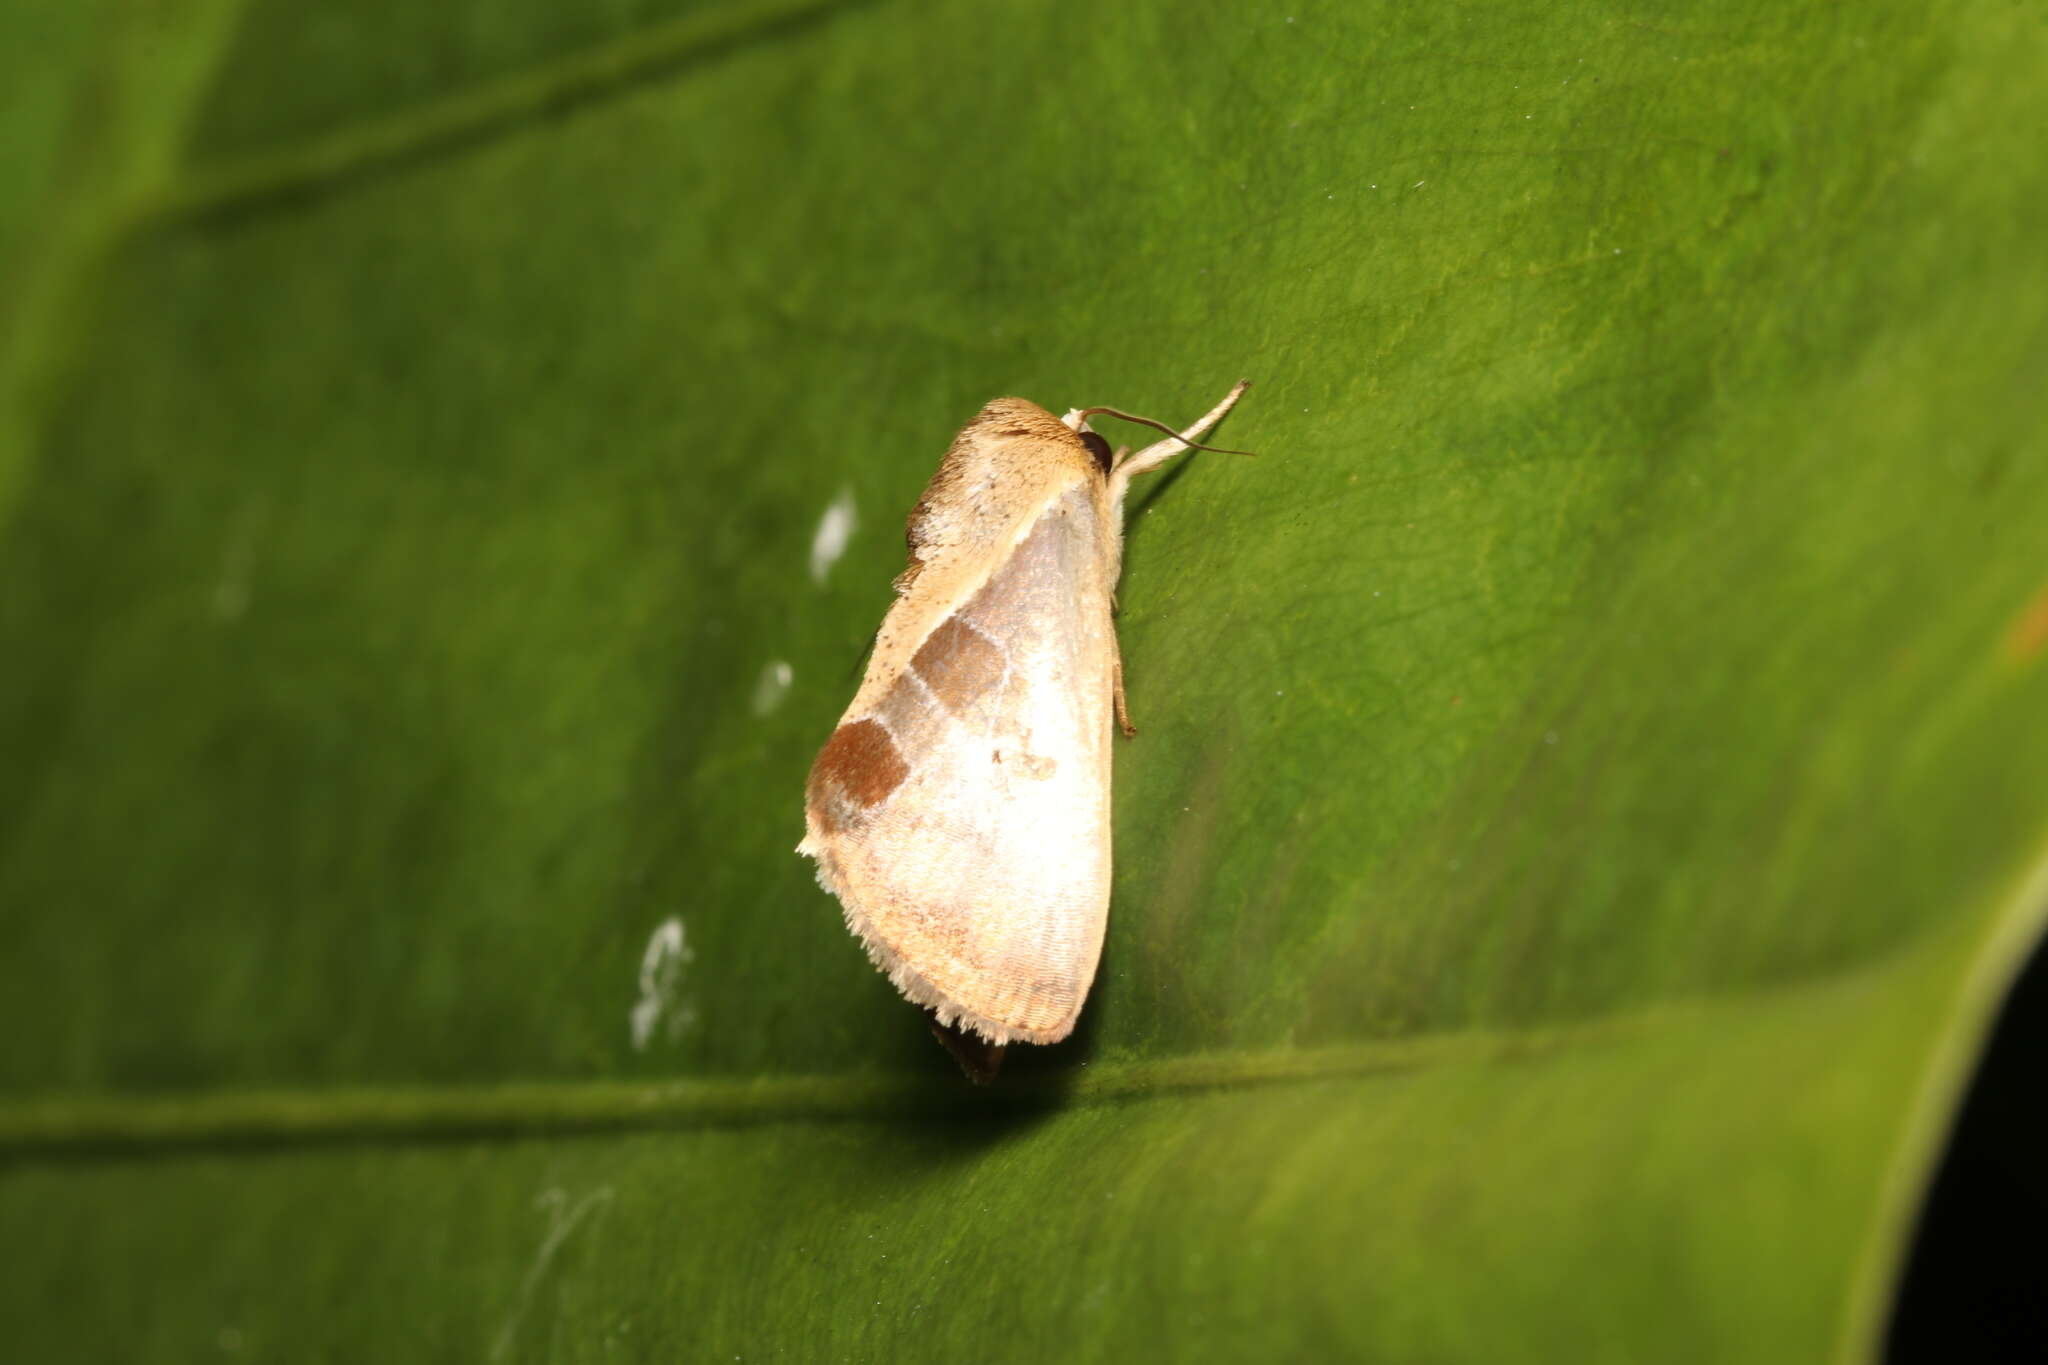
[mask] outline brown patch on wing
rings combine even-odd
[[[896,740],[898,751],[908,763],[915,765],[939,737],[943,728],[944,716],[936,704],[928,688],[920,685],[910,670],[898,675],[889,688],[876,702],[872,715],[880,719]]]
[[[807,791],[809,807],[826,832],[837,832],[864,810],[885,800],[911,772],[886,728],[874,719],[865,718],[838,726],[813,765]]]
[[[941,703],[957,716],[971,711],[976,701],[1001,683],[1006,663],[1003,651],[992,640],[956,614],[941,622],[915,654],[910,665]]]

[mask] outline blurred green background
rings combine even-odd
[[[1921,1189],[1990,1014],[2048,914],[2048,162],[2048,19],[2014,3],[1825,5],[1019,4],[104,0],[0,15],[0,1223],[9,1234],[0,1308],[21,1359],[920,1359],[1857,1360],[1872,1352]],[[1137,738],[1117,751],[1115,908],[1081,1035],[972,1093],[847,935],[795,846],[804,772],[851,693],[902,558],[901,521],[957,425],[997,394],[1190,419],[1243,375],[1255,388],[1219,436],[1259,457],[1192,456],[1134,498],[1121,628]]]

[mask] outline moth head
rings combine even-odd
[[[1118,459],[1127,452],[1120,450],[1113,452],[1109,443],[1103,436],[1083,425],[1076,433],[1093,456],[1102,474],[1106,476],[1113,470]]]

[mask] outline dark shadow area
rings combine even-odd
[[[938,1164],[981,1158],[991,1148],[1023,1135],[1067,1107],[1071,1090],[1095,1051],[1095,1001],[1090,1001],[1070,1038],[1052,1046],[1012,1045],[1005,1049],[994,1075],[982,1082],[972,1079],[959,1055],[934,1037],[929,1014],[905,1002],[901,1008],[913,1025],[890,1035],[891,1070],[899,1066],[915,1077],[913,1089],[923,1102],[905,1105],[892,1116],[904,1133],[907,1147],[925,1163]]]
[[[1884,1359],[1892,1365],[1939,1361],[2030,1361],[2048,1359],[2048,1147],[2048,947],[2038,944],[2004,1004],[1930,1188],[1906,1263],[1885,1344]]]
[[[1151,505],[1165,494],[1196,462],[1196,456],[1202,452],[1189,452],[1168,465],[1160,472],[1149,477],[1151,482],[1142,495],[1128,498],[1126,510],[1126,538],[1137,525],[1137,518],[1150,509]],[[1140,486],[1133,483],[1134,489]]]
[[[1121,582],[1128,583],[1133,579],[1133,560],[1140,555],[1134,548],[1134,543],[1142,540],[1143,517],[1153,504],[1184,476],[1200,457],[1199,453],[1189,453],[1171,462],[1155,475],[1145,476],[1145,480],[1133,484],[1126,504],[1125,523],[1125,538]]]

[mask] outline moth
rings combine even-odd
[[[992,400],[958,433],[908,519],[908,562],[877,636],[862,684],[809,772],[805,837],[797,851],[816,860],[819,883],[840,900],[847,925],[901,994],[930,1013],[935,1031],[975,1081],[991,1080],[1009,1043],[1056,1043],[1071,1034],[1096,973],[1105,935],[1111,880],[1111,731],[1131,733],[1113,613],[1123,554],[1123,503],[1131,480],[1191,448],[1230,411],[1248,386],[1242,382],[1185,431],[1100,406],[1058,416],[1021,397]],[[1112,448],[1087,422],[1098,413],[1147,424],[1169,436],[1133,454]]]

